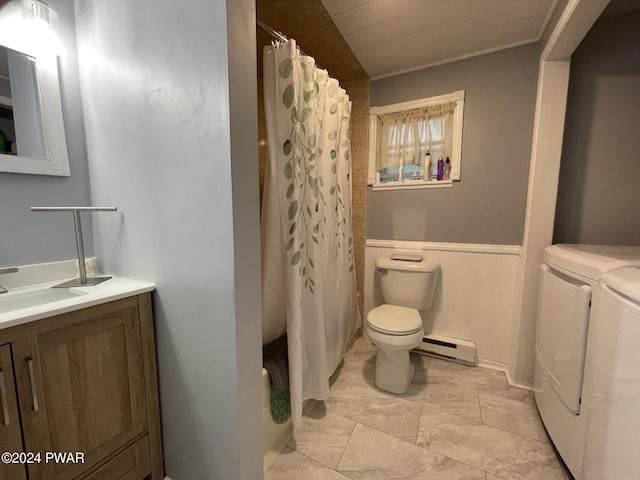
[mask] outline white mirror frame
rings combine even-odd
[[[20,173],[57,176],[70,176],[70,172],[62,109],[58,72],[58,58],[55,54],[36,56],[35,68],[40,95],[40,101],[42,110],[45,140],[48,155],[47,159],[33,158],[17,155],[0,154],[0,172]]]

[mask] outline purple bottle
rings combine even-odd
[[[439,181],[444,179],[445,169],[445,165],[444,161],[442,157],[440,157],[437,163],[437,180]]]

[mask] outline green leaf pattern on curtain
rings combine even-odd
[[[261,219],[263,262],[263,327],[270,335],[280,333],[279,322],[285,318],[288,344],[292,415],[294,426],[300,425],[302,417],[302,400],[309,398],[324,400],[329,394],[329,379],[344,356],[348,340],[355,334],[360,323],[357,298],[352,234],[351,189],[350,122],[351,104],[343,88],[324,71],[316,68],[312,58],[300,55],[294,40],[265,48],[264,63],[265,112],[267,128],[269,159],[267,166]]]
[[[351,105],[345,91],[338,86],[336,81],[327,77],[326,72],[317,70],[309,56],[294,62],[289,58],[282,59],[278,67],[279,80],[285,84],[282,97],[282,103],[286,109],[290,109],[291,129],[288,137],[282,145],[282,153],[286,157],[282,174],[289,183],[286,189],[286,198],[290,201],[288,209],[289,237],[284,248],[291,267],[297,267],[305,287],[314,295],[317,282],[314,247],[329,234],[336,235],[333,246],[336,259],[342,249],[347,252],[349,273],[354,271],[354,257],[351,218],[351,199],[345,200],[345,195],[350,195],[350,121]],[[318,166],[320,161],[329,160],[329,169],[324,165]]]

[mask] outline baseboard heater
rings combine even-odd
[[[470,365],[475,365],[476,351],[476,347],[474,342],[457,339],[433,334],[429,334],[424,336],[420,345],[414,350],[418,353],[434,356]]]

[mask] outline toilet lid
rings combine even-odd
[[[407,335],[415,333],[422,329],[422,320],[418,311],[411,308],[385,304],[370,311],[367,317],[367,321],[370,327],[380,332],[395,335]]]

